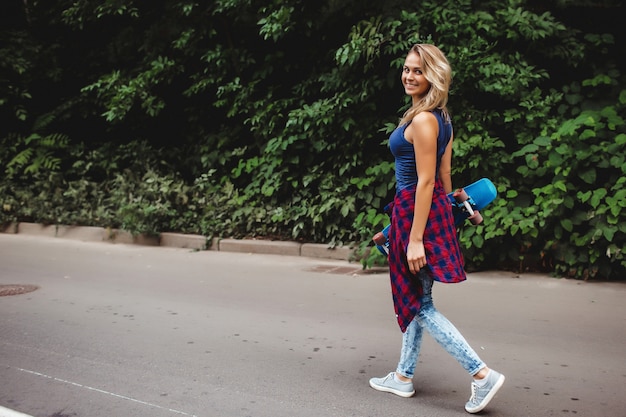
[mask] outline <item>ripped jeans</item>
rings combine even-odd
[[[427,330],[435,340],[439,344],[452,356],[453,356],[468,373],[473,376],[481,369],[486,366],[457,329],[447,318],[437,311],[433,304],[432,295],[433,280],[422,270],[419,275],[423,288],[423,293],[420,310],[408,327],[403,335],[403,340],[400,360],[397,367],[397,373],[408,378],[413,378],[422,342],[423,330]]]

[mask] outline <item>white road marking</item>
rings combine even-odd
[[[16,411],[0,406],[0,417],[32,417],[32,416]]]
[[[182,411],[164,407],[144,401],[119,394],[88,386],[74,382],[51,376],[34,371],[21,368],[13,368],[22,372],[63,383],[77,387],[100,393],[122,399],[130,401],[151,407],[171,412],[175,414],[192,417],[199,417]],[[32,417],[19,413],[17,414],[9,414],[7,417]],[[1,412],[3,411],[0,407],[0,417],[5,417]]]

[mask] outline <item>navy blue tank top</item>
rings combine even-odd
[[[417,175],[414,146],[406,140],[404,133],[410,122],[396,128],[389,137],[389,147],[395,159],[396,190],[401,190],[417,184]],[[437,118],[439,129],[437,140],[437,169],[435,174],[437,178],[438,175],[441,159],[450,140],[452,135],[452,125],[450,121],[445,119],[443,113],[439,108],[431,112]]]

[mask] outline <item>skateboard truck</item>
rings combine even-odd
[[[468,195],[463,188],[459,188],[453,193],[453,197],[457,203],[462,204],[469,215],[468,218],[472,224],[476,225],[480,224],[483,220],[483,218],[479,211],[473,209]]]
[[[389,255],[388,241],[388,237],[385,235],[384,231],[382,231],[375,234],[372,239],[375,244],[379,250],[384,255]],[[388,228],[386,228],[385,231],[388,231]]]

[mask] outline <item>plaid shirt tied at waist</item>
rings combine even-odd
[[[416,274],[410,272],[406,257],[407,248],[414,215],[416,186],[397,191],[394,201],[387,206],[385,210],[391,217],[391,226],[389,232],[389,256],[390,276],[394,306],[399,326],[403,333],[420,309],[420,298],[423,292]],[[463,258],[459,245],[451,205],[440,180],[436,179],[431,208],[423,237],[427,264],[426,271],[433,280],[446,283],[455,283],[464,281],[466,277]]]

